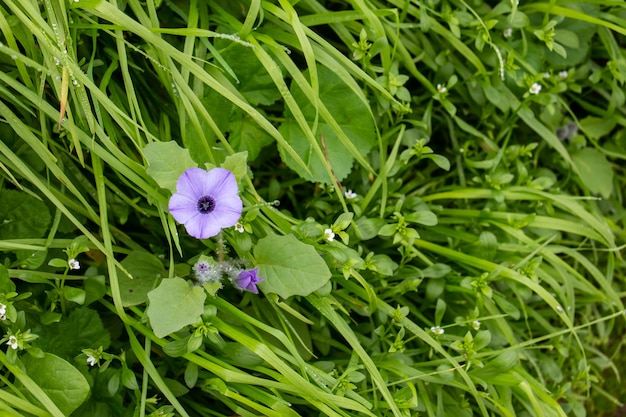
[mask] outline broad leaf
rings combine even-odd
[[[203,312],[206,295],[204,291],[201,287],[195,286],[181,278],[175,278],[171,279],[164,279],[159,286],[148,294],[150,302],[147,312],[148,317],[155,335],[161,338],[179,330],[186,326],[194,323]]]
[[[229,140],[234,149],[239,152],[247,151],[249,155],[248,159],[252,161],[256,159],[263,147],[267,146],[274,142],[274,139],[253,120],[248,114],[236,108],[231,115],[229,127],[231,133]]]
[[[34,343],[35,346],[39,347],[43,350],[67,359],[73,358],[80,353],[82,349],[95,349],[101,347],[107,349],[110,344],[110,337],[109,332],[105,329],[98,313],[94,310],[82,307],[72,311],[69,316],[56,323],[44,326],[37,330],[39,337]]]
[[[89,385],[82,373],[66,361],[50,353],[44,353],[44,358],[36,358],[30,355],[22,355],[22,362],[25,370],[28,375],[47,395],[62,412],[64,415],[68,416],[84,402],[88,396],[90,389]]]
[[[36,198],[24,192],[4,189],[0,191],[0,240],[28,238],[39,238],[44,235],[51,221],[51,217],[48,209],[44,203]]]
[[[226,44],[228,48],[222,52],[222,56],[237,77],[236,84],[238,92],[242,94],[248,102],[254,105],[270,105],[280,98],[280,92],[265,69],[262,64],[256,56],[252,48],[233,44],[229,41],[224,42],[218,41],[215,45]]]
[[[10,278],[7,268],[3,265],[0,264],[0,293],[6,294],[12,292],[16,290],[16,286],[14,282]]]
[[[141,304],[146,301],[148,292],[155,288],[160,280],[167,275],[162,263],[157,257],[147,252],[139,251],[132,251],[120,264],[130,273],[133,278],[130,278],[118,270],[118,277],[122,302],[125,307]]]
[[[582,183],[593,193],[599,194],[605,198],[607,198],[611,195],[613,186],[613,170],[610,163],[601,152],[593,148],[585,148],[572,156],[573,161],[579,172]]]
[[[367,154],[376,143],[375,128],[368,105],[362,101],[360,97],[332,71],[324,67],[319,67],[318,72],[320,88],[319,95],[320,100],[328,109],[334,119],[361,155]],[[305,179],[316,182],[332,183],[325,169],[326,161],[313,151],[312,146],[291,112],[287,109],[285,113],[285,121],[278,129],[286,140],[301,157],[311,171],[311,176],[307,175],[289,155],[280,147],[281,156],[287,165]],[[350,173],[355,158],[341,141],[337,133],[326,119],[319,118],[317,128],[313,133],[317,142],[322,149],[326,149],[325,153],[337,180],[341,181]],[[309,125],[312,129],[316,118],[316,108],[297,84],[293,82],[291,92]],[[321,140],[323,136],[323,145]]]
[[[192,159],[188,149],[181,148],[177,143],[173,141],[167,142],[153,142],[145,146],[143,151],[148,163],[146,171],[158,184],[162,188],[175,192],[176,190],[176,183],[181,174],[188,168],[197,167],[196,162]]]
[[[275,293],[284,298],[295,295],[306,296],[319,289],[330,279],[331,273],[323,259],[311,245],[304,244],[291,235],[284,236],[270,235],[258,241],[254,249],[254,253],[259,269],[259,274],[267,278],[258,285],[264,293]]]

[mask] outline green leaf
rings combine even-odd
[[[604,136],[608,135],[611,131],[615,128],[617,121],[615,117],[607,117],[601,118],[597,117],[589,116],[581,120],[580,121],[580,126],[583,131],[589,138],[597,140]]]
[[[87,278],[84,284],[85,296],[85,300],[83,305],[86,306],[100,299],[105,295],[107,290],[105,277],[102,275],[98,275],[96,276],[91,276]]]
[[[118,271],[118,277],[122,302],[125,307],[132,306],[144,303],[147,299],[148,292],[155,288],[158,283],[167,273],[163,266],[162,262],[155,256],[147,252],[141,251],[132,251],[125,259],[121,261],[121,265],[132,275],[132,279],[128,277],[120,271]]]
[[[248,367],[258,366],[264,363],[262,358],[248,348],[239,343],[229,342],[225,344],[224,354],[229,358],[235,363],[241,366]]]
[[[425,278],[441,278],[445,276],[451,272],[452,268],[448,265],[439,263],[435,263],[422,271],[422,276]]]
[[[229,128],[231,132],[229,138],[229,142],[236,151],[240,152],[247,151],[249,154],[248,159],[251,161],[255,160],[264,147],[273,143],[274,139],[264,130],[246,113],[237,109],[231,113]]]
[[[252,48],[241,45],[234,44],[230,41],[224,41],[220,40],[215,42],[218,47],[222,44],[228,48],[221,53],[222,58],[227,62],[237,78],[237,91],[242,94],[247,101],[254,105],[271,105],[281,97],[280,92],[272,80],[271,76],[267,72],[263,65],[256,56]]]
[[[584,186],[588,188],[590,192],[598,194],[607,199],[611,194],[613,187],[613,170],[610,163],[601,152],[593,148],[585,148],[571,156],[580,174],[580,178]]]
[[[354,216],[354,213],[349,212],[347,213],[342,213],[333,224],[333,228],[337,228],[339,230],[345,230],[350,224]]]
[[[185,337],[177,340],[172,341],[167,344],[163,347],[163,351],[169,356],[174,357],[181,357],[189,352],[188,345],[189,337]]]
[[[451,170],[450,169],[450,164],[449,160],[445,157],[441,155],[435,154],[427,154],[422,157],[426,159],[431,159],[438,167],[447,171]]]
[[[270,235],[258,241],[254,249],[254,254],[261,275],[267,278],[258,285],[264,293],[275,293],[284,298],[296,295],[306,296],[323,287],[331,277],[331,273],[323,259],[311,245],[304,244],[291,235],[284,236]]]
[[[191,389],[195,386],[198,379],[199,369],[198,365],[190,361],[188,361],[186,366],[184,374],[184,380],[187,387]]]
[[[85,303],[85,292],[83,289],[69,286],[64,286],[62,291],[65,298],[68,300],[81,305]]]
[[[239,152],[232,155],[227,156],[224,161],[221,165],[221,167],[228,170],[232,172],[235,177],[237,181],[241,181],[247,174],[247,160],[248,152],[244,151],[245,152]]]
[[[60,258],[53,258],[49,260],[48,265],[49,266],[57,268],[67,268],[68,266],[68,261]]]
[[[147,315],[151,324],[155,335],[161,338],[179,330],[188,325],[195,323],[204,310],[204,302],[206,298],[206,294],[201,287],[195,286],[181,278],[174,278],[170,279],[164,279],[158,287],[147,294],[150,301],[147,311]]]
[[[446,302],[442,299],[440,298],[436,300],[435,317],[435,325],[440,325],[442,321],[443,316],[445,313],[447,306]]]
[[[385,276],[392,276],[394,272],[398,267],[398,264],[391,259],[388,255],[382,254],[373,255],[371,261],[375,267],[377,272]]]
[[[483,331],[478,332],[474,338],[474,349],[477,351],[487,346],[488,346],[491,341],[491,332],[487,330]]]
[[[8,271],[5,266],[0,264],[0,293],[8,294],[15,291],[16,289],[15,283],[10,279]]]
[[[154,142],[150,143],[144,147],[143,152],[148,164],[146,171],[157,183],[160,187],[171,191],[172,193],[176,191],[176,183],[181,174],[188,168],[197,167],[197,165],[191,157],[189,150],[182,148],[173,140],[168,142]]]
[[[356,220],[356,226],[357,226],[355,231],[358,237],[362,240],[368,240],[373,238],[377,236],[380,229],[385,225],[385,220],[378,218],[370,218],[362,217]]]
[[[353,90],[346,84],[332,71],[324,67],[319,67],[318,72],[320,89],[319,97],[337,123],[348,137],[358,152],[362,155],[367,154],[376,143],[375,126],[370,114],[369,108]],[[350,173],[354,161],[354,157],[328,121],[321,118],[317,119],[318,114],[315,106],[297,84],[293,83],[291,89],[292,94],[310,127],[314,128],[314,121],[318,121],[317,128],[313,132],[315,139],[323,150],[320,137],[323,137],[328,161],[337,180],[341,181]],[[286,140],[301,157],[311,171],[312,175],[307,175],[283,148],[279,148],[283,161],[303,178],[313,182],[332,183],[325,168],[326,160],[313,151],[312,145],[288,108],[285,112],[285,121],[278,129]]]
[[[44,326],[37,330],[39,338],[35,340],[34,345],[41,348],[46,351],[67,359],[72,358],[80,353],[82,349],[95,349],[101,347],[107,349],[110,344],[110,337],[109,332],[105,329],[98,313],[91,309],[83,307],[73,310],[67,317],[56,323]]]
[[[50,214],[48,209],[44,203],[36,198],[24,192],[4,189],[0,191],[0,240],[30,238],[39,238],[43,236],[47,230],[51,220]]]
[[[433,212],[426,210],[421,210],[416,212],[407,214],[405,218],[407,221],[420,224],[427,226],[433,226],[437,225],[438,221],[437,216]]]
[[[135,373],[127,367],[123,365],[121,373],[121,379],[122,385],[128,389],[133,390],[138,390],[139,388],[136,378]]]
[[[39,269],[44,262],[48,254],[46,250],[41,251],[19,250],[16,253],[18,260],[20,268],[34,270]],[[67,265],[67,263],[64,264]]]
[[[82,373],[66,361],[57,356],[50,353],[45,353],[43,358],[36,358],[30,355],[26,355],[22,356],[22,362],[25,370],[28,375],[46,394],[63,413],[64,415],[68,416],[82,404],[87,399],[90,389],[89,385]]]

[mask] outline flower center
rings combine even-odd
[[[200,213],[205,214],[212,212],[215,208],[215,200],[213,197],[209,196],[203,196],[198,199],[197,206],[197,208]]]

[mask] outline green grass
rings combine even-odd
[[[607,2],[361,1],[97,1],[4,1],[0,8],[0,212],[0,302],[4,307],[0,407],[8,415],[136,416],[157,415],[204,416],[554,416],[615,415],[625,394],[622,387],[626,245],[623,162],[626,157],[625,34],[626,9],[621,1]],[[194,240],[168,213],[168,202],[179,174],[190,166],[233,170],[244,205],[240,233],[230,228],[214,239]],[[266,278],[258,295],[227,288],[180,286],[161,307],[148,302],[176,277],[195,283],[192,267],[201,255],[257,267]],[[171,318],[176,330],[158,338],[155,321]],[[68,259],[79,259],[81,269],[71,271]],[[87,365],[88,356],[98,357],[98,366]],[[174,314],[196,308],[204,313]]]

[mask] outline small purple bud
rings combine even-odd
[[[251,270],[244,270],[240,272],[234,284],[238,288],[241,290],[248,291],[258,295],[258,290],[256,284],[264,280],[266,277],[258,277],[258,268],[255,268]]]

